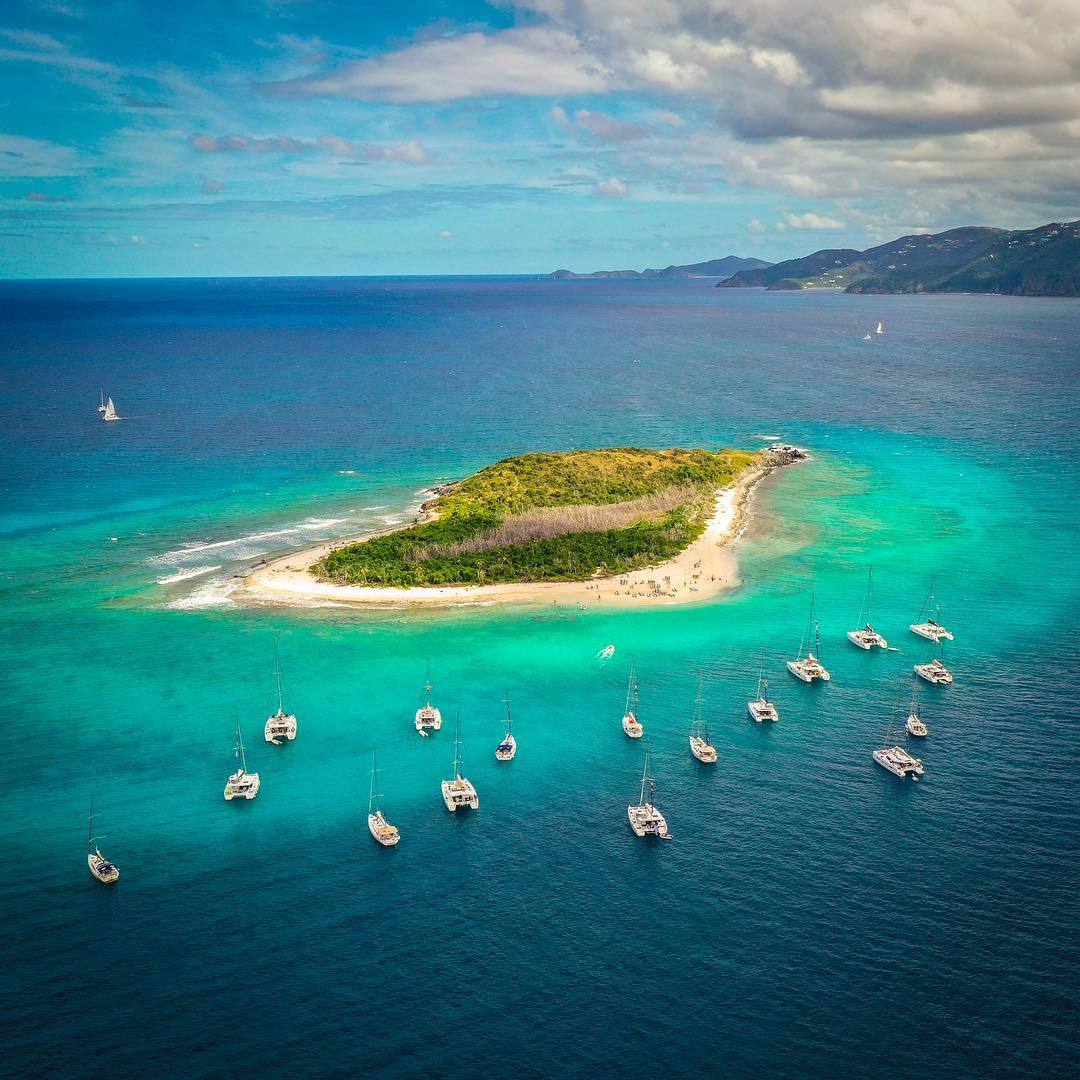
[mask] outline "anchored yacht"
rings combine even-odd
[[[868,571],[868,584],[859,620],[863,624],[861,628],[849,631],[846,636],[856,647],[868,651],[876,647],[883,649],[888,649],[888,642],[882,635],[875,630],[871,624],[872,580],[872,566]]]
[[[267,719],[264,729],[264,736],[266,741],[274,745],[282,745],[282,740],[294,741],[296,737],[297,731],[297,720],[295,715],[286,713],[283,703],[282,675],[275,641],[274,650],[274,677],[276,685],[277,702],[278,706],[276,713]]]
[[[710,740],[707,725],[702,718],[702,675],[699,676],[694,716],[690,729],[689,743],[692,754],[699,761],[710,764],[717,762],[717,750]]]
[[[237,719],[236,730],[236,742],[234,746],[234,752],[240,763],[240,768],[228,778],[224,791],[224,800],[229,801],[239,798],[249,800],[254,800],[260,790],[260,778],[257,772],[251,773],[247,772],[246,751],[243,743],[239,719]]]
[[[96,841],[104,837],[94,837],[93,832],[94,809],[93,804],[93,794],[91,791],[89,817],[88,844],[87,862],[90,872],[97,880],[105,884],[115,884],[119,877],[119,869],[104,857],[96,845]]]
[[[902,679],[898,686],[897,699],[889,719],[884,739],[881,748],[873,751],[873,758],[882,767],[902,779],[910,775],[916,782],[925,771],[921,760],[915,757],[902,747],[889,744],[892,742],[895,718],[902,714]]]
[[[932,684],[939,685],[949,685],[954,681],[953,676],[943,663],[943,659],[939,656],[932,659],[929,663],[914,665],[914,671],[919,677]]]
[[[913,693],[908,717],[905,724],[908,734],[915,737],[926,737],[928,734],[928,728],[921,718],[919,711],[918,695],[917,688]]]
[[[936,644],[943,640],[953,641],[955,636],[940,623],[940,608],[936,601],[935,594],[935,578],[932,576],[928,593],[919,614],[920,620],[925,616],[925,620],[909,626],[910,631],[932,641]]]
[[[460,714],[457,715],[454,748],[455,752],[452,764],[453,777],[442,781],[441,788],[444,802],[448,810],[452,812],[465,808],[476,810],[479,806],[478,795],[472,783],[462,776],[460,727]]]
[[[800,647],[800,655],[798,659],[787,662],[786,667],[795,677],[809,684],[816,680],[829,681],[830,675],[817,658],[820,651],[820,639],[818,625],[814,620],[814,610],[815,594],[813,589],[811,595],[809,619],[807,629]],[[815,647],[809,648],[812,639]],[[803,656],[803,646],[806,646],[806,652]]]
[[[371,778],[369,790],[368,819],[369,830],[374,839],[381,845],[387,847],[392,847],[398,845],[400,839],[399,830],[387,821],[380,805],[382,795],[375,791],[377,774],[375,749],[373,747]]]
[[[646,752],[638,805],[631,804],[627,806],[628,819],[635,834],[642,838],[653,836],[668,840],[672,839],[665,818],[650,800],[655,796],[656,785],[654,780],[649,774],[650,753]],[[648,785],[648,798],[646,794],[646,785]]]
[[[636,678],[636,657],[632,663],[624,714],[622,718],[622,726],[626,735],[633,739],[641,738],[644,732],[643,725],[639,722],[637,714],[639,706],[638,689]]]
[[[512,732],[512,720],[508,692],[504,699],[504,703],[506,707],[506,734],[502,741],[496,749],[495,754],[497,761],[511,761],[516,754],[517,746],[516,740]]]
[[[430,674],[430,664],[428,664],[426,680],[423,688],[426,695],[426,703],[416,711],[414,723],[417,731],[422,737],[427,737],[428,730],[439,731],[442,725],[442,716],[440,710],[431,703],[431,693],[433,686]]]
[[[903,780],[910,775],[916,781],[925,771],[922,761],[912,755],[906,750],[898,746],[889,747],[885,746],[873,752],[873,758],[881,766]]]
[[[779,718],[777,708],[768,698],[768,681],[764,676],[765,651],[762,649],[757,694],[757,699],[748,702],[749,713],[754,720],[759,723],[767,721],[777,722]]]

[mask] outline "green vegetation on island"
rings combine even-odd
[[[761,287],[776,291],[810,288],[837,288],[852,293],[972,292],[1033,296],[1080,296],[1080,220],[1068,223],[1051,223],[1035,229],[1014,231],[979,227],[959,228],[936,234],[912,234],[865,251],[850,249],[828,249],[763,268],[742,270],[717,285],[722,288]]]
[[[436,511],[436,519],[334,550],[313,567],[318,578],[340,584],[406,587],[579,580],[630,572],[673,558],[701,534],[715,504],[715,494],[763,457],[747,451],[619,448],[558,453],[535,453],[509,458],[482,469],[460,483],[445,486],[425,509]]]

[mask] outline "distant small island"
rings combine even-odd
[[[736,535],[752,486],[775,468],[807,456],[795,447],[777,446],[762,451],[622,448],[527,454],[504,459],[459,482],[439,486],[411,526],[288,555],[256,570],[246,581],[251,595],[263,599],[327,599],[399,605],[496,601],[597,603],[686,602],[701,599],[735,583],[734,560],[723,546]]]
[[[824,249],[799,259],[788,260],[762,268],[741,270],[717,285],[722,288],[764,288],[775,291],[821,288],[842,289],[849,293],[876,293],[970,292],[1026,296],[1080,296],[1080,220],[1067,223],[1051,223],[1032,230],[1010,231],[996,228],[966,227],[935,234],[912,234],[862,252],[854,249]]]
[[[648,268],[642,271],[629,269],[617,270],[602,270],[585,273],[577,273],[563,268],[547,275],[548,280],[574,280],[617,279],[639,280],[644,279],[712,278],[725,279],[740,271],[764,268],[772,264],[756,258],[732,256],[692,264],[670,265],[662,269]]]

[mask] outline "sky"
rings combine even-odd
[[[828,247],[865,248],[901,235],[975,224],[1019,228],[1080,217],[1080,15],[1075,0],[417,0],[346,3],[327,0],[6,0],[0,10],[0,277],[411,274],[501,274],[669,265],[737,254],[776,261]]]

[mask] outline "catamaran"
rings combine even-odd
[[[654,836],[667,840],[672,839],[665,818],[650,800],[655,797],[656,783],[649,773],[650,754],[646,752],[638,805],[632,804],[627,806],[628,819],[635,834],[642,838]],[[649,789],[649,796],[646,798],[646,784]]]
[[[236,741],[234,747],[234,753],[240,762],[240,768],[228,778],[224,791],[224,800],[229,801],[238,798],[253,800],[258,794],[260,787],[260,780],[258,772],[252,773],[247,772],[246,751],[243,743],[239,719],[237,719],[236,728]]]
[[[442,725],[442,718],[440,710],[431,703],[431,694],[433,686],[430,674],[430,664],[428,664],[425,684],[423,689],[426,694],[426,703],[415,712],[415,728],[422,737],[427,737],[428,729],[439,731]]]
[[[376,761],[376,752],[373,747],[371,778],[369,790],[368,817],[368,825],[370,833],[377,842],[383,846],[390,847],[396,846],[400,839],[399,830],[387,821],[381,808],[380,801],[383,796],[375,791],[377,774]]]
[[[928,734],[928,729],[921,717],[919,712],[918,693],[917,686],[913,693],[908,716],[906,722],[906,729],[909,735],[916,737],[926,737]]]
[[[818,625],[814,620],[815,591],[811,590],[811,594],[809,619],[807,629],[800,647],[800,655],[798,659],[787,662],[786,667],[795,677],[809,684],[816,680],[829,681],[830,677],[829,673],[820,663],[817,655],[820,651],[820,639]],[[811,632],[813,632],[814,649],[810,649]],[[804,657],[803,650],[805,645],[807,650]]]
[[[884,332],[883,322],[879,321],[875,330],[875,334],[879,335],[883,335],[885,331]]]
[[[887,650],[889,642],[871,626],[872,578],[872,566],[868,571],[868,584],[859,620],[863,628],[848,631],[846,636],[855,646],[868,651],[875,647]]]
[[[276,642],[274,648],[274,671],[278,708],[276,713],[267,719],[264,729],[264,736],[266,741],[274,745],[282,745],[283,738],[289,741],[295,740],[297,732],[297,720],[295,715],[286,713],[283,704],[283,697],[282,676]]]
[[[916,781],[925,771],[921,760],[910,754],[906,749],[895,745],[891,746],[893,727],[893,717],[900,712],[901,692],[898,688],[897,702],[891,714],[881,748],[873,751],[872,756],[879,765],[903,780],[910,775]]]
[[[477,791],[470,781],[462,776],[460,725],[460,713],[456,719],[456,726],[452,767],[453,777],[442,781],[441,788],[445,805],[449,811],[454,812],[462,808],[478,809],[479,804]]]
[[[104,399],[103,389],[99,392],[100,394],[100,403],[98,407],[98,412],[103,414],[106,410],[105,397]]]
[[[749,713],[756,722],[779,721],[778,712],[775,706],[768,698],[768,681],[764,676],[765,652],[763,648],[761,655],[757,693],[757,699],[748,702]]]
[[[715,763],[717,759],[717,750],[710,742],[707,724],[702,718],[702,689],[703,677],[699,675],[694,717],[690,728],[689,741],[691,751],[694,757],[704,763]]]
[[[637,714],[639,706],[638,689],[636,678],[636,657],[632,663],[624,714],[622,718],[622,726],[625,733],[628,737],[635,739],[641,738],[644,732],[643,725],[638,721]]]
[[[938,647],[938,655],[928,663],[914,665],[914,671],[921,678],[928,682],[938,685],[949,685],[954,681],[953,676],[943,663],[943,647],[939,642]]]
[[[89,817],[88,842],[88,852],[87,859],[90,872],[99,881],[105,884],[115,884],[119,877],[119,870],[101,854],[96,845],[96,841],[104,837],[94,837],[93,832],[94,809],[93,794],[91,790]]]
[[[954,637],[940,622],[940,607],[936,604],[935,591],[935,578],[931,577],[929,590],[920,612],[920,618],[926,616],[925,621],[909,625],[911,632],[937,643],[943,639],[953,641]]]
[[[121,419],[116,412],[113,400],[110,395],[102,413],[102,419],[105,421],[117,421]]]
[[[504,699],[504,703],[506,707],[506,734],[502,741],[496,749],[495,754],[497,761],[511,761],[516,754],[517,746],[516,740],[512,732],[512,720],[508,692]]]

